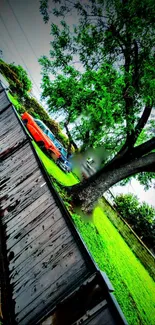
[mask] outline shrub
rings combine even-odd
[[[137,197],[132,194],[128,194],[124,195],[123,194],[116,196],[115,201],[115,203],[118,211],[121,215],[129,224],[137,234],[149,248],[155,251],[155,209],[144,202],[141,205]]]

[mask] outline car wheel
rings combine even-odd
[[[25,126],[26,126],[28,122],[28,121],[29,120],[25,119],[23,120],[22,121]]]
[[[44,151],[46,150],[44,144],[44,142],[42,141],[38,141],[37,143],[41,150]]]
[[[47,150],[47,154],[49,158],[55,162],[57,164],[58,157],[57,159],[56,155],[50,150]]]

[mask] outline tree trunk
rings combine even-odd
[[[68,128],[68,122],[67,122],[64,124],[66,131],[69,141],[69,143],[67,151],[68,151],[68,155],[72,154],[71,153],[71,146],[73,146],[76,152],[78,149],[78,147],[72,138],[72,137]]]
[[[124,162],[126,163],[120,161],[120,166],[115,169],[105,170],[107,171],[102,170],[102,173],[96,173],[96,179],[94,174],[88,181],[85,181],[80,184],[74,185],[71,190],[73,201],[75,205],[80,207],[83,212],[90,214],[92,211],[96,202],[99,198],[103,196],[104,192],[108,190],[111,186],[124,179],[137,173],[148,170],[155,171],[155,153],[150,153],[140,158],[136,158],[129,162]]]

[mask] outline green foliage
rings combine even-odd
[[[142,172],[136,175],[136,179],[140,182],[140,184],[144,186],[144,190],[147,190],[152,187],[155,186],[155,173],[153,172]]]
[[[44,17],[44,22],[47,23],[49,19],[48,10],[48,4],[46,0],[42,0],[40,6],[40,11],[43,15]]]
[[[13,64],[8,64],[3,61],[0,58],[0,71],[5,78],[6,78],[9,83],[9,87],[11,91],[11,93],[9,93],[9,97],[11,101],[16,108],[19,114],[21,114],[26,111],[34,117],[42,120],[56,136],[61,143],[67,148],[68,144],[68,139],[65,134],[63,134],[61,129],[58,123],[50,118],[44,108],[40,105],[36,99],[29,96],[28,97],[28,92],[29,92],[32,86],[31,82],[28,78],[26,71],[20,66],[16,66]]]
[[[22,106],[19,102],[17,97],[13,96],[9,93],[8,92],[8,96],[10,100],[16,109],[19,114],[21,114],[25,112],[24,108]]]
[[[43,80],[42,86],[43,90],[42,97],[47,100],[47,103],[51,111],[59,114],[63,114],[64,120],[68,123],[73,123],[80,117],[78,121],[78,126],[74,127],[72,133],[73,139],[82,141],[83,148],[87,148],[89,146],[96,146],[106,142],[106,143],[109,148],[112,136],[114,143],[115,134],[112,132],[114,123],[118,126],[122,125],[124,118],[121,107],[121,98],[123,78],[112,66],[106,63],[97,71],[93,71],[89,70],[82,74],[72,67],[68,67],[65,69],[63,74],[59,74],[56,76],[54,81],[52,81],[46,76]],[[113,148],[118,144],[118,138],[116,138]],[[108,138],[110,130],[111,130],[111,137]],[[124,129],[122,126],[122,134]]]
[[[69,141],[65,134],[63,134],[61,129],[58,123],[50,118],[49,116],[43,107],[38,103],[36,99],[29,96],[28,97],[28,92],[31,90],[32,84],[28,77],[27,73],[21,66],[17,66],[13,64],[8,64],[2,60],[0,58],[0,73],[6,78],[9,83],[9,87],[11,91],[9,95],[11,102],[13,103],[17,110],[19,114],[21,114],[25,111],[27,111],[34,117],[42,120],[56,136],[61,143],[67,148],[68,146]]]
[[[50,59],[44,56],[39,60],[42,67],[43,80],[42,80],[43,98],[47,100],[51,110],[64,116],[64,122],[68,125],[75,122],[71,132],[72,139],[79,142],[83,150],[91,146],[95,147],[102,144],[111,152],[111,159],[126,145],[126,149],[131,151],[137,146],[154,137],[153,118],[143,116],[144,108],[152,108],[154,104],[155,74],[154,62],[155,22],[155,8],[153,0],[108,1],[96,1],[92,0],[88,2],[55,0],[51,12],[48,6],[48,0],[42,0],[40,10],[47,23],[52,14],[57,17],[57,25],[52,22],[51,29],[53,39],[51,43]],[[139,177],[139,181],[149,187],[155,174],[152,166],[148,171],[146,167]],[[68,16],[71,12],[75,18],[74,26],[68,23]],[[150,153],[155,148],[155,144],[146,154]],[[51,78],[51,73],[56,79]],[[143,122],[139,123],[142,116]],[[146,122],[147,126],[143,133]],[[80,68],[78,72],[79,63]]]
[[[17,66],[13,64],[8,64],[4,62],[4,61],[0,59],[0,71],[5,78],[6,78],[9,83],[10,89],[12,92],[12,93],[17,95],[19,99],[22,99],[26,97],[28,92],[31,90],[32,86],[32,84],[30,80],[26,71],[19,65]]]
[[[122,217],[128,222],[133,229],[149,248],[152,248],[155,252],[155,209],[147,204],[145,203],[140,204],[136,196],[135,196],[131,194],[127,194],[125,195],[120,195],[115,198],[115,202],[118,212],[121,213]]]
[[[68,144],[68,139],[65,134],[63,134],[59,125],[56,121],[52,120],[44,109],[37,101],[37,100],[31,97],[25,97],[24,104],[20,104],[18,96],[16,95],[12,96],[10,93],[8,94],[9,98],[15,107],[19,114],[21,114],[25,112],[26,111],[30,114],[35,118],[37,118],[43,121],[55,135],[60,142],[67,148]]]
[[[152,48],[154,40],[153,30],[154,26],[154,13],[155,15],[154,1],[152,0],[133,1],[131,0],[125,3],[116,0],[112,1],[96,1],[90,0],[89,3],[82,3],[76,0],[66,2],[62,0],[58,1],[53,1],[53,7],[57,7],[56,11],[53,10],[53,14],[58,17],[60,17],[60,24],[52,24],[51,29],[51,33],[54,37],[54,41],[52,41],[52,55],[51,55],[55,62],[52,62],[52,66],[63,68],[67,61],[67,57],[70,56],[70,63],[75,55],[78,57],[83,65],[86,67],[92,68],[103,62],[105,56],[114,61],[117,59],[119,54],[125,51],[125,43],[130,36],[131,43],[132,45],[136,39],[141,46],[139,49],[141,57],[146,63],[150,51]],[[46,12],[46,16],[50,17],[51,13],[48,9],[48,0],[42,0],[40,10],[44,18],[45,13],[42,9],[42,5]],[[77,22],[73,27],[67,23],[67,14],[68,12],[73,14]],[[133,50],[131,63],[134,63],[135,56]],[[127,44],[129,51],[130,49],[130,44]],[[54,6],[54,2],[58,2],[58,4]],[[59,63],[57,60],[59,57]]]
[[[6,63],[1,59],[0,60],[0,73],[8,80],[10,87],[16,87],[14,86],[20,87],[21,85],[21,84],[17,77],[16,73],[14,73],[14,71],[10,68],[8,64]]]
[[[23,92],[23,96],[27,94],[27,92],[29,92],[32,88],[32,84],[29,78],[28,79],[28,75],[27,73],[23,68],[23,67],[19,65],[17,66],[14,64],[9,64],[10,69],[15,73],[18,79],[21,83],[22,87],[23,88],[19,90]]]
[[[154,284],[153,280],[139,261],[132,252],[129,247],[125,242],[122,237],[101,208],[97,207],[94,212],[93,222],[86,222],[78,214],[73,214],[73,219],[90,252],[100,269],[107,273],[108,276],[114,287],[115,291],[114,291],[116,298],[122,309],[127,320],[130,325],[137,324],[154,324],[154,316],[151,310],[150,304],[152,304],[151,300],[154,299]]]

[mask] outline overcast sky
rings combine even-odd
[[[41,70],[38,60],[40,56],[49,54],[51,37],[50,34],[50,24],[44,24],[42,17],[39,11],[39,0],[0,0],[0,48],[3,52],[3,59],[9,63],[14,62],[23,66],[28,73],[30,78],[33,83],[33,93],[39,100],[40,96]],[[117,191],[122,192],[133,192],[143,201],[155,206],[155,188],[145,192],[142,186],[140,186],[138,182],[134,180],[131,186],[121,187],[117,187]],[[69,18],[73,21],[73,17]],[[116,190],[114,190],[115,194]]]
[[[48,55],[49,53],[51,37],[50,34],[50,25],[44,24],[42,17],[39,11],[39,0],[0,0],[0,48],[3,52],[3,58],[7,63],[14,62],[23,66],[28,72],[29,76],[33,83],[33,87],[35,96],[39,97],[41,78],[40,73],[41,69],[37,59],[44,54]]]

